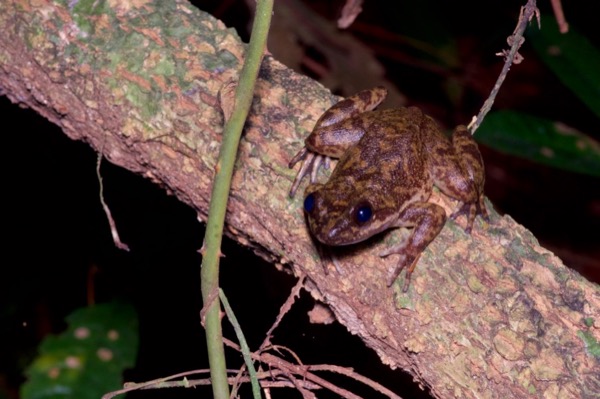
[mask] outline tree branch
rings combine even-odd
[[[600,392],[598,342],[600,338],[600,288],[562,265],[559,259],[540,246],[532,234],[509,218],[492,213],[490,225],[477,222],[471,237],[451,220],[423,255],[414,274],[410,291],[404,295],[398,286],[387,289],[384,276],[396,260],[376,256],[399,232],[333,253],[340,275],[333,266],[326,275],[307,233],[299,199],[291,200],[286,196],[295,173],[285,167],[320,114],[335,100],[322,86],[285,68],[270,57],[264,58],[254,102],[240,148],[227,217],[227,233],[272,262],[286,266],[298,276],[306,275],[306,286],[316,298],[331,307],[339,321],[376,351],[384,363],[408,370],[437,397],[498,398],[547,397],[590,397]],[[223,84],[238,74],[245,49],[236,35],[214,19],[183,1],[113,2],[37,2],[12,0],[0,2],[0,90],[14,102],[32,108],[60,127],[72,139],[86,141],[110,161],[152,179],[198,211],[204,220],[223,121],[216,97]],[[436,194],[435,200],[449,211],[456,205]]]

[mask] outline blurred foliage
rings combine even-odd
[[[531,28],[529,37],[533,47],[541,59],[556,75],[596,116],[600,118],[600,53],[587,38],[578,32],[572,25],[569,29],[569,33],[560,34],[555,18],[550,15],[543,15],[543,25],[541,30]]]
[[[565,170],[596,176],[600,176],[600,144],[584,134],[557,121],[532,116],[512,111],[502,111],[489,114],[476,134],[478,141],[499,151]],[[600,118],[600,52],[582,35],[571,26],[568,33],[562,35],[553,16],[542,16],[543,29],[530,29],[529,39],[540,58],[575,95]]]
[[[29,380],[21,387],[21,398],[26,399],[48,399],[52,398],[71,399],[98,399],[106,392],[122,388],[122,374],[124,369],[134,366],[138,344],[137,315],[132,307],[121,303],[110,303],[77,310],[67,317],[68,329],[58,336],[47,336],[39,347],[39,355],[26,371]]]
[[[571,171],[600,177],[600,145],[582,133],[565,125],[550,120],[512,111],[497,111],[489,114],[476,134],[478,141],[501,152],[508,153],[551,166]]]

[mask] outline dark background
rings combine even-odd
[[[17,388],[23,382],[22,370],[35,356],[37,344],[49,333],[59,333],[65,326],[63,318],[77,308],[85,306],[91,293],[97,303],[118,298],[134,303],[140,319],[140,349],[136,368],[128,372],[125,379],[140,381],[207,366],[204,336],[197,317],[201,306],[199,284],[200,249],[204,232],[194,211],[143,178],[104,162],[102,168],[106,198],[123,239],[132,249],[127,253],[113,247],[109,227],[99,202],[95,152],[86,144],[69,140],[59,129],[30,110],[22,109],[1,96],[3,151],[1,175],[4,184],[3,251],[4,259],[0,277],[0,396],[17,397]],[[548,168],[482,148],[488,174],[486,192],[499,211],[507,213],[531,230],[540,241],[589,278],[598,282],[600,193],[597,179]],[[326,326],[308,324],[306,313],[314,304],[305,292],[274,336],[275,343],[287,346],[297,352],[306,364],[323,363],[351,366],[405,397],[427,397],[410,378],[381,365],[375,354],[338,324]],[[224,241],[221,281],[252,348],[259,345],[296,279],[279,272],[236,243]],[[446,18],[446,28],[458,37],[460,49],[470,62],[462,66],[492,85],[501,64],[492,54],[505,46],[505,37],[512,32],[521,3],[512,1],[490,1],[482,11],[480,2],[463,2],[458,10],[447,2],[432,2]],[[514,67],[495,107],[517,109],[563,121],[599,138],[598,121],[524,46],[525,64]],[[485,98],[472,89],[456,108],[443,94],[444,76],[424,72],[398,61],[388,44],[370,43],[386,70],[388,77],[412,103],[432,110],[453,109],[432,115],[448,127],[471,118]],[[364,41],[369,25],[397,34],[407,27],[395,25],[396,11],[381,2],[366,2],[364,14],[359,17],[362,32],[355,32],[357,38]],[[249,14],[241,1],[206,1],[197,5],[234,26],[244,36]],[[568,21],[596,41],[597,17],[583,0],[565,4]],[[131,398],[197,397],[210,391],[199,389],[136,393]],[[333,21],[342,2],[312,2],[313,8]],[[346,388],[367,396],[355,383],[337,379]],[[241,356],[230,352],[229,365],[240,365]],[[273,391],[277,398],[291,393],[287,391]],[[225,335],[234,336],[225,322]],[[547,12],[548,3],[539,4]]]

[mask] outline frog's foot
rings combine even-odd
[[[331,250],[332,249],[328,247],[319,243],[316,243],[317,252],[318,252],[322,267],[325,275],[329,275],[329,264],[332,263],[339,275],[344,276],[344,272],[342,267],[339,261],[335,255]]]
[[[407,291],[410,284],[411,276],[417,264],[421,254],[416,255],[407,254],[406,245],[398,245],[400,246],[393,247],[379,254],[380,257],[386,257],[393,254],[400,254],[400,260],[396,266],[388,275],[386,281],[387,286],[390,287],[396,280],[404,268],[407,268],[404,284],[402,288],[403,293]]]
[[[299,161],[304,160],[294,180],[289,194],[293,198],[298,188],[305,176],[310,175],[310,179],[311,183],[315,183],[318,170],[323,163],[324,156],[312,152],[303,147],[291,160],[288,166],[289,168],[293,168]]]
[[[331,254],[330,253],[330,257],[331,261],[335,268],[337,272],[340,276],[344,276],[345,275],[344,270],[340,263],[338,259],[335,255]]]
[[[407,292],[410,284],[412,274],[418,262],[420,255],[415,257],[405,254],[401,254],[401,258],[396,266],[388,275],[386,281],[387,286],[391,287],[401,273],[403,269],[407,268],[405,279],[402,289],[403,292]],[[387,255],[382,254],[379,256],[385,256],[390,255],[386,253]]]
[[[465,230],[466,233],[471,234],[475,218],[480,214],[484,220],[489,221],[489,217],[484,201],[484,196],[480,195],[478,202],[468,203],[464,203],[449,217],[454,220],[459,216],[464,214],[467,218],[467,224]]]

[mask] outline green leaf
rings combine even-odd
[[[120,303],[110,303],[77,310],[67,317],[68,329],[58,336],[50,336],[44,339],[39,348],[39,355],[29,367],[26,372],[28,379],[21,389],[21,399],[52,399],[56,398],[67,399],[98,399],[105,393],[122,387],[122,371],[134,365],[138,344],[137,317],[133,307]]]
[[[560,33],[554,17],[549,15],[542,15],[542,30],[530,29],[528,36],[535,50],[542,60],[577,97],[600,118],[600,53],[587,38],[579,33],[571,26],[568,33],[564,34]]]
[[[512,111],[498,111],[488,115],[476,134],[477,141],[499,151],[558,168],[589,175],[600,176],[600,144],[578,131],[561,123]]]

